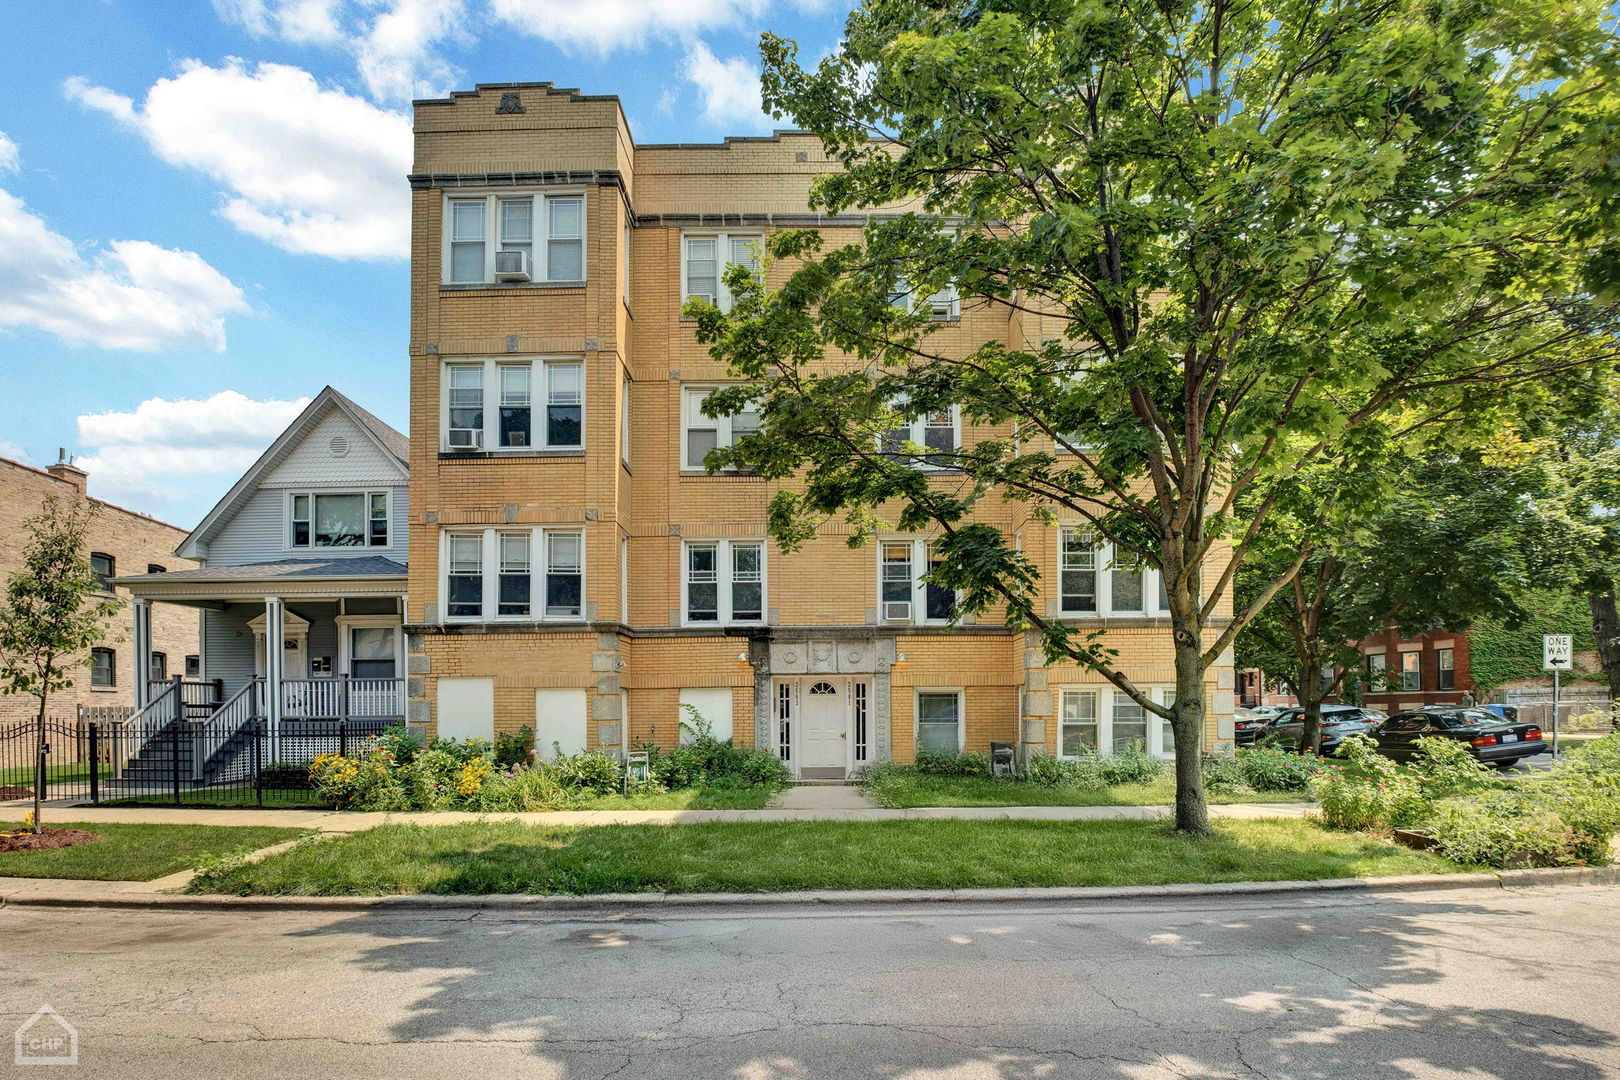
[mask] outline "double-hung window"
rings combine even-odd
[[[110,688],[116,686],[116,652],[110,648],[97,647],[90,650],[90,679],[92,688]]]
[[[543,449],[579,449],[583,447],[583,365],[577,358],[546,360],[485,360],[448,362],[444,367],[444,448],[450,452]],[[486,393],[496,394],[495,409],[486,409]]]
[[[1453,647],[1436,649],[1436,690],[1451,690],[1455,688],[1455,655]]]
[[[963,746],[962,697],[960,690],[944,691],[918,691],[917,696],[917,751],[956,754]]]
[[[1387,675],[1387,656],[1384,652],[1366,653],[1364,657],[1363,682],[1364,688],[1374,693],[1384,693],[1389,689]]]
[[[758,541],[688,541],[685,546],[683,579],[685,622],[698,625],[764,622],[765,615],[764,544]]]
[[[896,281],[889,295],[890,306],[916,312],[926,311],[930,319],[937,321],[947,321],[960,319],[960,296],[955,284],[951,284],[925,297],[916,294],[905,277],[901,276]]]
[[[1137,748],[1156,756],[1174,756],[1174,739],[1170,721],[1155,714],[1117,689],[1111,688],[1062,688],[1059,693],[1059,736],[1058,749],[1060,757],[1077,757],[1095,753],[1111,754]],[[1143,692],[1156,704],[1170,706],[1175,701],[1172,687],[1144,687]]]
[[[1095,690],[1064,689],[1060,696],[1060,731],[1059,752],[1062,757],[1078,757],[1101,749],[1100,737],[1099,692]]]
[[[702,408],[703,402],[714,388],[687,388],[682,391],[683,432],[681,470],[692,472],[704,471],[706,454],[718,447],[731,446],[746,435],[758,430],[760,423],[758,412],[750,409],[718,417],[705,416]]]
[[[928,451],[936,451],[947,455],[961,446],[961,430],[960,409],[956,406],[913,412],[902,402],[894,406],[901,413],[905,424],[886,433],[881,438],[881,447],[884,453],[894,456],[903,456],[905,443],[914,444],[925,449],[913,457],[911,464],[921,468],[948,468],[950,464],[948,458],[932,456]]]
[[[92,571],[97,578],[100,590],[109,593],[114,591],[112,580],[116,575],[116,561],[112,555],[100,552],[92,552],[89,557]]]
[[[444,592],[446,617],[451,620],[571,620],[583,617],[583,536],[578,529],[534,528],[506,528],[444,534]]]
[[[584,196],[577,192],[457,196],[447,199],[448,221],[444,279],[448,284],[480,284],[503,280],[570,283],[584,282]]]
[[[1400,652],[1400,688],[1404,691],[1422,690],[1421,652],[1416,649]]]
[[[1058,613],[1064,616],[1164,616],[1169,612],[1167,591],[1160,571],[1147,567],[1136,569],[1123,566],[1112,546],[1098,542],[1084,527],[1064,527],[1059,530],[1057,549],[1058,590]]]
[[[723,279],[727,266],[740,265],[748,267],[751,272],[758,273],[763,239],[760,233],[723,233],[682,234],[683,304],[686,300],[701,299],[727,312],[732,306],[732,294]]]
[[[289,494],[287,546],[292,549],[386,547],[390,544],[389,494],[385,491],[364,491],[360,492],[294,492]]]
[[[879,546],[879,584],[881,617],[884,622],[947,623],[954,617],[957,599],[956,591],[934,584],[924,578],[942,562],[927,540],[882,541]]]

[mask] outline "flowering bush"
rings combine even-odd
[[[1311,791],[1319,804],[1324,822],[1333,827],[1382,833],[1414,824],[1423,817],[1424,805],[1421,785],[1415,772],[1377,753],[1375,742],[1363,735],[1355,735],[1343,741],[1339,753],[1347,762],[1341,769],[1321,772],[1310,780]]]
[[[376,746],[358,758],[342,756],[334,753],[319,755],[310,767],[310,783],[322,798],[338,808],[387,811],[410,809],[410,804],[401,776],[402,768],[388,750]]]
[[[1238,748],[1233,756],[1247,786],[1259,791],[1307,791],[1314,778],[1337,767],[1312,754],[1303,755],[1294,750],[1278,747],[1264,746]]]

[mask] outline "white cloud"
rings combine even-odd
[[[0,438],[0,458],[4,458],[29,465],[33,464],[32,459],[25,449],[19,444],[6,439]]]
[[[0,326],[31,327],[45,331],[71,344],[144,351],[201,345],[222,351],[225,344],[224,317],[249,310],[241,290],[194,252],[168,249],[140,240],[114,240],[87,259],[12,194],[0,189]]]
[[[444,96],[462,73],[439,54],[438,47],[446,41],[468,41],[466,26],[468,0],[213,0],[216,11],[225,21],[237,23],[255,36],[342,50],[352,56],[367,92],[376,100],[392,102],[418,97]]]
[[[413,155],[409,119],[402,113],[381,109],[341,90],[321,87],[310,73],[295,67],[264,62],[252,67],[234,58],[215,68],[196,61],[184,62],[180,74],[154,83],[139,108],[128,98],[75,77],[63,84],[69,98],[114,117],[142,135],[157,156],[171,164],[199,170],[226,187],[219,213],[236,227],[288,251],[348,259],[378,260],[407,257],[409,244],[409,194],[404,180]]]
[[[4,132],[0,132],[0,173],[7,172],[17,172],[20,166],[20,155],[16,143],[8,136]]]
[[[490,10],[496,18],[526,32],[564,48],[587,50],[605,54],[615,49],[640,47],[653,38],[688,37],[700,32],[730,27],[765,14],[772,4],[764,0],[535,0],[490,0]]]
[[[223,391],[203,400],[150,398],[129,411],[81,415],[77,418],[78,442],[90,451],[76,460],[89,473],[96,495],[113,501],[131,496],[173,502],[176,496],[191,496],[201,488],[218,489],[233,482],[309,403],[310,398],[254,400],[236,391]]]
[[[683,76],[698,89],[702,102],[702,118],[712,125],[756,128],[769,125],[770,119],[763,113],[758,69],[750,59],[741,56],[720,60],[701,40],[690,46],[682,72]]]

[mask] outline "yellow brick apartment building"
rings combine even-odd
[[[411,421],[408,718],[445,736],[478,737],[532,726],[541,750],[675,744],[686,704],[741,744],[776,750],[800,778],[838,779],[872,761],[911,761],[919,749],[985,750],[995,741],[1060,755],[1139,742],[1156,754],[1171,752],[1169,729],[1080,666],[1045,666],[1034,636],[1008,631],[995,617],[951,625],[951,596],[927,585],[929,536],[891,533],[855,550],[836,521],[800,551],[786,556],[766,539],[766,506],[777,485],[752,476],[704,473],[703,454],[750,428],[753,416],[703,417],[701,399],[727,378],[679,311],[692,294],[725,303],[724,265],[756,258],[760,239],[775,228],[821,227],[830,245],[857,239],[864,218],[815,216],[806,208],[812,178],[832,168],[815,137],[792,133],[711,144],[637,145],[617,99],[527,83],[489,85],[416,104],[410,337]],[[1102,630],[1130,677],[1168,701],[1173,680],[1170,632],[1155,573],[1121,571],[1075,521],[1049,527],[1013,503],[986,505],[1044,572],[1047,612]],[[967,304],[944,294],[931,299],[940,342],[1035,341],[1059,331],[1005,307]],[[1211,672],[1208,742],[1230,738],[1231,658]],[[912,441],[968,445],[990,433],[966,430],[953,412],[917,418]]]

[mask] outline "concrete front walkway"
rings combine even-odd
[[[578,826],[618,824],[670,825],[709,822],[774,822],[818,820],[867,821],[960,819],[979,820],[1008,819],[1062,821],[1165,818],[1172,814],[1169,806],[1009,807],[956,807],[901,809],[836,806],[780,807],[752,810],[659,810],[563,811],[526,813],[420,812],[379,813],[308,810],[229,810],[110,807],[49,807],[44,821],[214,825],[277,825],[340,833],[366,830],[384,824],[440,825],[489,820],[516,820],[531,824]],[[1243,803],[1209,807],[1211,815],[1218,818],[1300,818],[1315,807],[1308,803]],[[0,806],[0,821],[21,821],[27,809]]]

